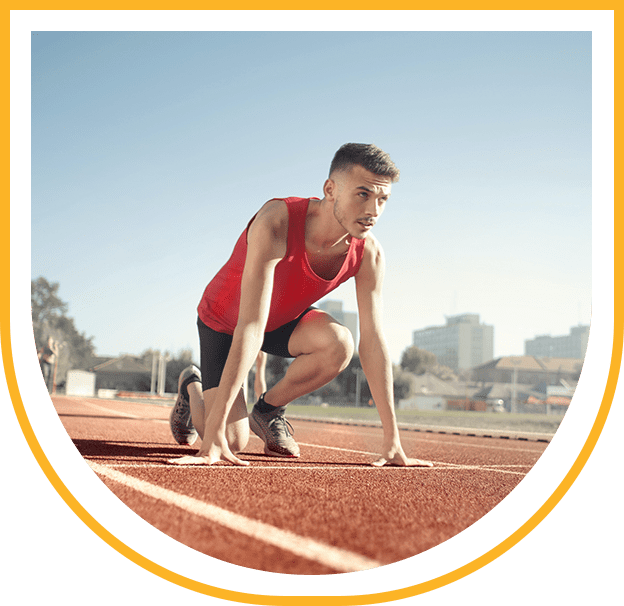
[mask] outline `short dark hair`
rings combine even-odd
[[[373,144],[348,143],[341,146],[334,156],[330,168],[329,174],[339,171],[347,171],[354,165],[358,165],[371,172],[379,176],[389,177],[394,184],[399,180],[400,171],[391,160],[388,154]]]

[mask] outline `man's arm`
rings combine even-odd
[[[202,446],[197,456],[205,457],[208,464],[224,459],[240,465],[247,464],[230,452],[225,436],[226,420],[240,389],[256,359],[263,341],[270,308],[275,268],[286,252],[288,224],[288,214],[283,201],[271,201],[264,206],[253,221],[248,231],[248,247],[241,285],[241,295],[238,321],[234,333],[231,347],[216,396],[205,424]]]
[[[407,458],[401,445],[396,419],[394,403],[392,365],[382,327],[382,288],[385,269],[385,261],[382,247],[371,234],[367,238],[363,259],[356,278],[356,287],[360,325],[360,341],[359,350],[360,360],[382,423],[384,438],[381,457],[372,464],[379,466],[386,464],[418,466],[432,466],[429,462]]]

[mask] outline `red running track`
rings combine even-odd
[[[131,509],[156,528],[193,549],[231,563],[260,570],[292,574],[332,574],[376,567],[414,556],[458,534],[492,509],[522,480],[546,448],[547,443],[407,431],[400,432],[407,456],[434,461],[434,468],[377,468],[370,465],[381,449],[381,428],[311,422],[291,418],[302,453],[298,460],[264,456],[262,442],[254,436],[241,456],[252,464],[244,468],[221,464],[211,467],[177,467],[166,463],[167,459],[195,452],[196,446],[179,446],[173,441],[168,424],[169,407],[154,404],[67,397],[53,397],[58,414],[78,450],[113,493]]]

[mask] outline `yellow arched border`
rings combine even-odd
[[[202,583],[175,573],[153,562],[120,541],[90,515],[65,486],[49,462],[34,433],[24,408],[15,374],[10,336],[10,229],[9,162],[4,163],[5,200],[2,205],[0,235],[1,258],[0,265],[0,282],[3,294],[0,306],[0,337],[6,381],[18,421],[31,450],[42,470],[59,495],[82,521],[102,539],[121,554],[153,574],[173,583],[196,592],[225,600],[251,604],[278,606],[296,604],[317,604],[320,597],[327,603],[343,606],[373,604],[404,599],[429,592],[454,582],[480,569],[502,555],[526,536],[553,510],[575,481],[588,460],[604,427],[614,397],[621,365],[624,336],[624,298],[622,294],[622,272],[624,256],[622,241],[622,213],[615,188],[614,213],[614,330],[611,361],[606,386],[599,411],[586,441],[578,456],[563,480],[536,513],[516,531],[494,548],[467,564],[451,572],[428,581],[400,589],[372,594],[349,596],[267,596],[231,591]],[[5,52],[2,72],[8,108],[9,88],[9,52]],[[10,37],[10,9],[4,9],[5,44],[8,48]],[[8,148],[10,134],[9,113],[7,110],[3,128]],[[246,6],[237,8],[266,10],[266,6]],[[620,163],[615,155],[615,174]],[[277,9],[292,8],[284,6],[273,6]],[[16,10],[35,8],[19,6]],[[369,8],[360,4],[357,9]],[[614,39],[617,45],[617,27]],[[343,6],[348,9],[357,7]]]

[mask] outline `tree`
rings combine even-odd
[[[445,381],[453,381],[458,379],[457,375],[450,367],[439,364],[437,364],[429,371],[437,377]]]
[[[393,365],[393,381],[395,405],[398,405],[399,400],[406,399],[412,395],[414,391],[414,374],[404,369],[398,365]]]
[[[267,389],[269,389],[282,379],[286,372],[289,366],[289,361],[285,358],[268,354],[266,368],[266,377]],[[253,387],[250,393],[253,393]],[[255,365],[254,367],[254,373],[255,371]]]
[[[404,350],[401,359],[400,366],[405,370],[407,370],[417,375],[422,375],[427,371],[437,366],[437,358],[433,353],[420,349],[414,345]]]
[[[166,368],[165,391],[169,393],[177,393],[178,389],[178,380],[181,373],[185,368],[192,364],[199,365],[194,362],[192,350],[188,349],[183,349],[174,357],[169,354]],[[148,361],[151,365],[151,356]]]
[[[34,335],[36,347],[38,351],[46,344],[50,336],[59,344],[59,351],[56,375],[56,384],[62,383],[65,379],[67,371],[73,369],[87,369],[92,365],[95,354],[95,348],[93,344],[93,337],[88,337],[83,333],[79,332],[75,326],[73,318],[67,317],[68,304],[58,296],[59,283],[50,283],[42,276],[31,282],[31,303]]]
[[[31,306],[33,325],[33,330],[36,344],[38,349],[47,342],[48,334],[55,326],[59,318],[63,316],[68,309],[68,305],[60,299],[58,295],[59,283],[49,283],[44,277],[40,277],[35,281],[31,281]]]

